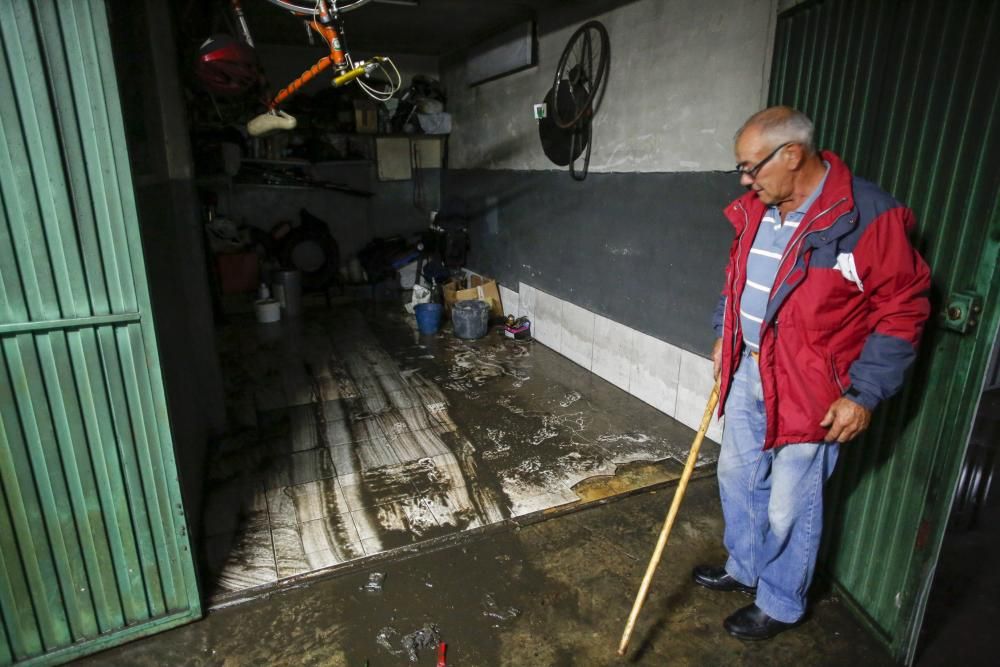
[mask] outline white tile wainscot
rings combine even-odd
[[[595,314],[583,308],[571,303],[562,301],[562,312],[561,353],[572,361],[585,368],[592,370],[592,365],[594,346]]]
[[[713,383],[711,361],[703,357],[599,315],[521,282],[517,292],[501,286],[506,311],[531,319],[533,336],[536,340],[693,429],[699,428]],[[714,417],[705,436],[712,441],[721,442],[723,421]],[[507,302],[517,302],[517,311],[507,306]]]
[[[624,325],[597,314],[595,317],[593,358],[591,368],[592,372],[622,389],[630,393],[630,378],[633,361],[633,331]]]
[[[678,378],[681,366],[682,350],[649,335],[633,330],[633,362],[630,374],[630,386],[629,393],[667,414],[674,416],[678,387]]]

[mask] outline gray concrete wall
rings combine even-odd
[[[718,298],[732,228],[720,213],[723,203],[738,194],[738,184],[727,174],[713,173],[591,174],[582,188],[565,173],[552,171],[454,170],[446,175],[445,194],[457,193],[472,206],[470,267],[517,291],[521,282],[692,352],[709,354],[712,342],[710,319]]]
[[[764,104],[777,0],[638,0],[594,17],[605,23],[611,42],[611,67],[605,99],[594,122],[594,144],[590,171],[666,172],[719,170],[732,168],[732,134],[745,118]],[[542,153],[531,105],[542,100],[552,85],[557,62],[570,36],[584,19],[563,26],[562,9],[541,13],[538,19],[538,66],[473,88],[465,86],[464,60],[452,57],[442,68],[454,121],[450,149],[450,167],[525,170],[556,169]]]
[[[464,200],[473,209],[471,270],[493,275],[515,290],[520,281],[690,351],[707,356],[711,348],[710,316],[719,292],[731,231],[721,212],[726,203],[741,193],[737,180],[721,171],[733,168],[732,136],[747,116],[765,105],[777,0],[637,0],[587,14],[564,7],[542,12],[538,18],[538,67],[471,88],[465,86],[462,56],[451,57],[441,66],[454,119],[450,145],[450,163],[443,184],[444,199]],[[542,100],[551,86],[559,55],[573,31],[589,18],[597,18],[607,26],[611,42],[611,67],[605,100],[595,120],[590,176],[582,184],[547,160],[542,151],[531,105]]]

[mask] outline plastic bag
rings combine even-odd
[[[427,288],[419,284],[414,284],[412,292],[411,301],[407,304],[404,305],[404,309],[410,314],[414,314],[414,307],[419,304],[431,302],[431,291]]]

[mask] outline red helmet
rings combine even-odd
[[[228,35],[220,34],[209,37],[200,47],[194,73],[201,85],[210,93],[225,96],[234,96],[246,93],[258,83],[260,76],[256,57],[252,47]]]

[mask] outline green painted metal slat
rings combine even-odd
[[[82,567],[80,547],[76,540],[72,509],[68,496],[65,478],[55,446],[55,436],[35,342],[31,336],[24,335],[4,340],[5,350],[14,380],[16,406],[25,431],[31,470],[31,476],[38,491],[42,512],[42,518],[56,575],[56,582],[47,582],[47,587],[57,586],[64,603],[70,632],[74,640],[98,635],[91,601],[87,593],[87,579]]]
[[[12,559],[26,553],[37,556],[20,559],[26,571],[31,598],[20,600],[16,607],[3,609],[5,617],[15,613],[22,614],[27,606],[32,607],[37,617],[38,629],[44,648],[53,647],[72,641],[60,591],[55,585],[57,576],[52,559],[46,555],[49,549],[45,523],[45,513],[34,478],[29,452],[33,434],[24,431],[30,426],[22,423],[14,396],[28,393],[27,377],[9,362],[16,352],[17,340],[2,340],[4,381],[0,385],[0,413],[3,417],[5,444],[0,461],[0,474],[11,511],[17,545],[21,551],[12,553],[5,547],[6,558]]]
[[[0,666],[20,659],[32,664],[51,664],[193,620],[202,613],[175,464],[153,326],[104,2],[93,0],[54,3],[47,0],[5,0],[0,3],[0,160],[13,166],[0,183],[0,517]]]
[[[47,244],[48,258],[60,311],[63,317],[90,315],[83,286],[74,279],[80,274],[80,265],[76,250],[75,241],[64,239],[59,221],[68,219],[71,215],[59,146],[45,139],[56,134],[55,123],[49,103],[46,79],[30,75],[26,61],[12,68],[17,93],[12,97],[19,109],[22,131],[39,211],[39,217]],[[23,52],[31,53],[39,50],[33,17],[27,5],[15,5],[14,17],[16,22],[11,28],[17,32]]]
[[[893,105],[884,125],[897,141],[904,137],[917,137],[915,141],[893,148],[893,142],[886,141],[878,163],[877,178],[886,183],[886,187],[897,190],[905,188],[917,198],[908,203],[918,210],[925,193],[929,193],[931,189],[915,191],[916,179],[932,177],[936,174],[922,174],[908,167],[907,160],[919,159],[928,139],[928,124],[913,116],[923,111],[912,106]],[[921,17],[915,13],[908,18],[909,24],[904,32],[905,40],[901,47],[905,52],[909,52],[915,43],[928,46],[919,50],[914,61],[897,74],[895,95],[918,95],[931,97],[941,94],[936,88],[944,82],[932,77],[939,61],[933,52],[936,45],[928,42],[940,37],[931,12]],[[911,180],[907,187],[903,182],[908,176]]]
[[[91,114],[79,116],[87,130],[92,126],[93,135],[83,131],[85,159],[99,168],[88,169],[88,176],[100,207],[98,217],[105,222],[99,227],[102,250],[106,258],[105,264],[116,268],[117,274],[128,279],[113,282],[109,279],[113,312],[138,311],[149,312],[148,291],[144,277],[141,245],[135,246],[128,241],[138,234],[138,222],[136,218],[125,138],[121,120],[113,58],[111,54],[104,3],[88,2],[64,22],[64,40],[80,46],[79,66],[73,73],[78,108],[83,112],[89,107]],[[145,296],[142,308],[139,303],[139,293]]]
[[[166,499],[166,489],[155,453],[158,444],[156,427],[151,422],[154,413],[149,409],[148,387],[143,381],[142,369],[136,365],[143,361],[136,358],[133,347],[136,343],[132,336],[132,327],[118,327],[115,332],[119,355],[121,359],[124,383],[130,412],[133,416],[133,435],[152,529],[167,611],[174,611],[178,592],[174,584],[178,558],[173,535],[172,514]]]
[[[869,107],[875,92],[881,84],[882,63],[886,61],[883,46],[886,42],[887,24],[887,11],[877,12],[870,24],[866,21],[860,40],[862,52],[868,71],[877,75],[860,79],[868,84],[859,92],[858,86],[859,80],[855,78],[847,119],[848,127],[860,127],[862,131],[849,133],[854,137],[853,145],[847,143],[846,154],[853,165],[863,163],[863,147],[873,139],[869,120],[876,110]],[[881,6],[876,2],[876,8]]]
[[[0,335],[5,335],[30,332],[43,332],[56,329],[63,330],[87,328],[108,324],[119,324],[139,321],[142,316],[138,313],[121,313],[112,315],[101,315],[90,317],[81,317],[48,321],[39,321],[5,324],[0,324]]]
[[[797,105],[817,120],[818,143],[841,154],[859,175],[874,180],[914,209],[918,221],[914,242],[932,267],[934,319],[928,326],[917,362],[903,392],[878,410],[872,429],[860,442],[848,445],[829,489],[828,529],[822,554],[825,570],[901,660],[911,660],[922,614],[986,366],[1000,320],[1000,138],[996,117],[1000,110],[1000,81],[992,46],[1000,42],[1000,6],[987,0],[953,3],[925,0],[819,0],[799,5],[779,17],[769,101]],[[936,317],[949,293],[972,288],[985,299],[980,325],[973,335],[963,336],[939,327]],[[831,67],[793,67],[814,57],[808,50],[829,43],[836,63]]]
[[[21,138],[18,112],[12,94],[0,96],[0,161],[11,166],[11,176],[0,180],[0,190],[13,243],[14,255],[12,265],[2,267],[8,276],[18,276],[27,312],[23,315],[28,319],[57,319],[61,316],[55,299],[47,299],[54,291],[50,273],[44,270],[40,273],[36,267],[46,267],[47,263],[44,240],[40,232],[36,209],[25,200],[34,189],[31,174],[26,165],[26,148]],[[4,37],[1,52],[0,73],[11,74],[8,34],[13,30],[12,5],[0,2],[0,36]],[[11,76],[4,76],[8,90],[13,91],[16,81]],[[19,220],[26,224],[13,224]]]
[[[829,99],[843,101],[846,87],[853,84],[853,80],[848,77],[846,71],[849,66],[848,54],[854,54],[852,40],[858,37],[858,32],[846,28],[845,16],[855,10],[848,2],[841,2],[836,6],[837,15],[834,20],[835,39],[831,49],[830,94]],[[827,113],[822,123],[835,145],[842,145],[842,115]]]
[[[10,219],[3,187],[0,183],[0,323],[5,322],[20,321],[26,318],[27,311],[18,277],[19,272],[14,254],[14,243],[10,229]],[[0,121],[0,159],[2,159],[2,152],[6,144],[3,125]],[[0,87],[0,97],[5,96],[5,91]],[[0,76],[0,83],[6,81]]]
[[[69,337],[74,374],[79,393],[83,423],[91,446],[90,451],[112,556],[117,583],[126,624],[133,624],[152,615],[145,601],[142,570],[130,513],[121,460],[117,447],[118,437],[114,430],[97,338],[93,330],[69,332]]]
[[[88,587],[99,631],[105,632],[122,625],[124,620],[117,592],[114,571],[106,530],[89,454],[90,445],[84,434],[84,426],[72,370],[66,335],[60,331],[36,337],[51,417],[54,424],[61,465],[65,475],[88,582]]]
[[[15,656],[19,658],[42,652],[43,646],[33,605],[18,602],[31,600],[31,593],[28,588],[30,575],[37,582],[40,577],[36,563],[35,571],[27,573],[19,558],[12,557],[19,552],[16,529],[11,519],[13,512],[4,494],[0,494],[0,576],[0,611],[3,615],[0,623],[8,644],[9,662]],[[0,480],[7,486],[6,480],[16,479],[15,465],[11,455],[11,449],[14,439],[8,436],[2,419],[0,419]]]
[[[74,211],[80,251],[83,260],[86,292],[90,299],[92,312],[97,315],[107,315],[111,313],[108,297],[108,285],[105,279],[97,233],[96,219],[103,213],[97,209],[101,202],[94,198],[87,179],[87,156],[81,147],[85,136],[89,136],[89,140],[94,141],[93,124],[84,120],[91,110],[74,105],[74,113],[79,122],[69,122],[65,112],[60,119],[60,128],[64,137],[62,144],[68,180],[77,201],[84,200],[90,202],[92,206],[77,206]],[[62,51],[49,49],[49,53],[57,53],[62,57],[50,57],[47,64],[51,73],[49,81],[54,88],[54,97],[64,100],[74,100],[73,85],[79,75],[72,67],[83,68],[82,55],[72,40],[63,39],[66,48]],[[57,14],[58,4],[47,3],[40,8],[39,19],[44,42],[45,35],[60,35],[63,29]]]
[[[96,330],[101,358],[108,390],[109,406],[123,469],[125,485],[130,502],[143,576],[145,600],[153,617],[167,614],[153,534],[153,524],[145,499],[146,493],[143,486],[141,466],[133,433],[132,416],[129,411],[129,407],[114,327],[101,327]]]
[[[13,650],[11,646],[11,641],[5,628],[0,623],[0,664],[4,664],[13,662],[14,658]]]

